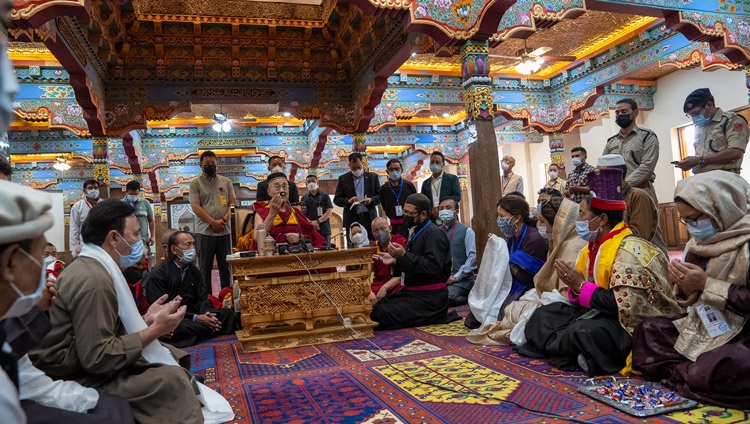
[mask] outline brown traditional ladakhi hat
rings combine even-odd
[[[590,205],[594,208],[606,211],[622,211],[626,210],[626,205],[623,199],[622,186],[623,174],[621,170],[616,168],[606,168],[602,169],[598,169],[588,174],[588,181],[591,194]]]

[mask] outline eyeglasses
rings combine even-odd
[[[680,217],[679,220],[681,223],[687,226],[696,226],[698,222],[699,221],[700,221],[703,216],[703,214],[693,218],[686,218]]]
[[[419,215],[419,212],[411,212],[404,210],[404,214],[405,216],[416,217]]]
[[[280,184],[275,184],[269,185],[269,188],[277,189],[288,190],[289,186],[288,184],[282,183]]]
[[[705,113],[706,106],[705,105],[697,111],[690,111],[684,115],[687,117],[690,118],[696,117]]]

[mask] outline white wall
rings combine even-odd
[[[64,214],[64,206],[63,193],[60,191],[47,191],[52,201],[52,207],[51,211],[54,218],[54,225],[48,230],[44,234],[47,241],[55,245],[58,252],[61,253],[65,251],[65,237]]]

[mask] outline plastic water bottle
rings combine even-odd
[[[254,238],[256,243],[258,256],[265,256],[265,245],[264,247],[266,236],[266,230],[264,224],[260,223],[262,224],[258,224],[255,230]]]

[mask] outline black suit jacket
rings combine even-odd
[[[357,222],[356,208],[352,211],[347,200],[357,195],[355,190],[354,179],[351,171],[339,177],[334,199],[334,203],[344,209],[343,220],[344,228],[348,229],[352,222]],[[371,202],[367,207],[369,215],[371,220],[378,216],[376,207],[380,202],[379,192],[380,184],[377,174],[369,172],[364,172],[364,180],[363,180],[365,196],[370,198]]]
[[[456,203],[459,203],[461,199],[461,191],[457,175],[450,174],[444,172],[442,184],[441,182],[439,199],[442,199],[446,197],[452,197]],[[421,188],[421,193],[426,195],[432,203],[432,177],[431,177],[423,181]]]
[[[267,181],[262,181],[258,183],[256,197],[256,201],[270,201],[271,199],[267,191]],[[300,199],[299,197],[298,190],[295,183],[289,181],[289,188],[288,199],[290,203],[299,203]]]

